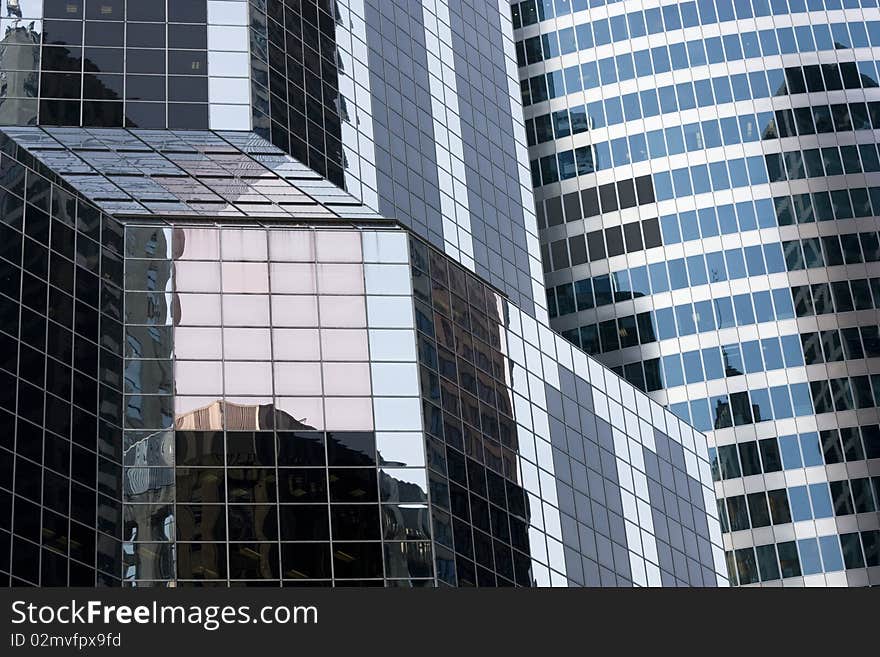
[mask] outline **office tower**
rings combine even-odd
[[[548,326],[519,99],[511,24],[506,3],[366,1],[22,0],[7,7],[2,69],[10,82],[0,105],[0,189],[2,193],[2,456],[0,569],[12,584],[482,586],[727,584],[705,439],[701,434],[552,332]]]
[[[875,47],[880,44],[880,11],[875,0],[731,0],[684,2],[613,2],[578,0],[530,0],[511,4],[552,327],[707,435],[731,583],[743,585],[863,586],[880,584],[880,452],[878,351],[880,170],[875,129],[880,129],[880,91]]]

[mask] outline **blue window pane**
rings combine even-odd
[[[756,245],[744,248],[745,259],[747,271],[749,276],[764,275],[766,271],[764,263],[763,252],[761,245]]]
[[[744,201],[742,202],[736,203],[736,213],[738,218],[739,228],[742,231],[752,230],[757,228],[757,221],[754,207],[751,201]]]
[[[766,389],[750,390],[750,399],[753,410],[754,420],[755,423],[772,419],[773,417],[769,393]]]
[[[734,280],[746,277],[746,269],[742,250],[738,249],[733,249],[725,251],[725,258],[729,279]]]
[[[681,126],[674,126],[665,130],[667,149],[669,155],[679,154],[685,152],[685,148],[682,130]]]
[[[595,61],[591,61],[581,65],[581,75],[584,89],[588,89],[596,87],[599,85],[599,78],[598,67]]]
[[[688,287],[689,285],[688,277],[684,259],[679,258],[668,261],[668,265],[670,285],[671,289],[683,289]]]
[[[707,300],[694,303],[694,311],[698,332],[714,331],[716,327],[712,301]]]
[[[634,57],[636,72],[639,77],[650,75],[653,73],[653,64],[650,55],[650,51],[646,50],[641,50],[634,53]]]
[[[689,169],[686,167],[672,170],[673,183],[676,197],[684,197],[692,194],[691,182]]]
[[[632,288],[634,297],[646,296],[650,294],[650,287],[647,269],[644,265],[643,266],[635,267],[630,270]]]
[[[768,273],[779,273],[786,270],[784,257],[781,243],[773,243],[763,245],[764,256],[766,261]]]
[[[780,47],[780,51],[784,54],[789,54],[797,52],[797,45],[792,28],[782,27],[777,30],[777,35]]]
[[[698,106],[703,107],[709,106],[714,104],[714,95],[712,89],[711,80],[705,79],[694,81],[695,92]],[[707,136],[707,146],[712,147],[717,144],[710,142]]]
[[[596,46],[603,45],[611,42],[611,38],[609,22],[607,19],[602,19],[593,22],[593,28]]]
[[[642,111],[644,117],[650,117],[659,115],[660,111],[658,98],[656,90],[649,90],[641,91],[639,95],[641,99]]]
[[[717,282],[727,280],[727,274],[724,256],[722,251],[717,251],[706,254],[706,260],[710,282]]]
[[[818,538],[825,572],[831,572],[845,569],[842,558],[839,539],[837,535],[823,536]]]
[[[700,238],[699,225],[697,219],[697,215],[695,211],[687,211],[679,214],[679,219],[683,241],[692,241]]]
[[[779,437],[779,442],[783,463],[784,469],[793,469],[802,467],[802,463],[798,438],[796,435],[787,435]]]
[[[675,314],[678,327],[679,335],[690,335],[696,333],[696,327],[693,314],[693,309],[691,304],[683,304],[675,307]]]
[[[786,367],[795,367],[802,366],[804,363],[801,341],[798,335],[788,335],[781,338],[782,349]]]
[[[765,367],[768,371],[784,368],[783,357],[779,339],[774,337],[760,340]]]
[[[610,147],[609,142],[601,142],[594,145],[594,163],[597,171],[611,168],[612,162]]]
[[[680,111],[681,110],[692,109],[696,107],[696,99],[694,92],[693,85],[689,82],[676,84],[676,94]]]
[[[698,40],[687,41],[687,57],[692,67],[703,65],[707,64],[707,60],[703,42]]]
[[[623,113],[621,100],[618,96],[614,98],[611,98],[605,101],[605,105],[606,117],[608,125],[615,125],[623,122]]]
[[[689,402],[680,402],[673,404],[669,405],[669,410],[675,415],[681,419],[692,424],[695,424],[690,421]]]
[[[814,432],[808,432],[800,435],[799,439],[804,466],[817,466],[825,464],[820,446],[818,433]]]
[[[759,38],[762,54],[765,56],[775,55],[779,53],[779,50],[776,38],[776,33],[774,29],[759,30]]]
[[[684,379],[680,354],[672,354],[674,355],[664,356],[662,360],[666,387],[672,387],[684,385]]]
[[[793,302],[790,290],[786,288],[782,289],[772,290],[773,302],[777,320],[788,319],[794,318],[794,313]]]
[[[744,73],[731,75],[731,84],[733,91],[733,96],[736,101],[750,100],[751,94],[748,82],[748,76]]]
[[[558,33],[559,36],[560,50],[562,54],[568,54],[577,50],[577,42],[573,28],[560,29]]]
[[[770,293],[766,291],[761,291],[753,294],[753,299],[755,310],[756,322],[760,323],[765,322],[773,321],[775,317],[774,314],[771,300]]]
[[[663,130],[658,129],[658,130],[649,131],[647,134],[648,144],[651,158],[656,158],[665,156],[667,152],[666,147]]]
[[[712,190],[710,182],[708,169],[707,165],[696,165],[691,168],[691,174],[693,182],[693,193],[696,194],[708,193]]]
[[[582,50],[594,47],[594,41],[591,26],[589,23],[583,23],[575,26],[578,44],[578,48]]]
[[[719,329],[732,327],[736,325],[734,316],[732,300],[728,297],[714,299],[717,323]]]
[[[688,68],[688,60],[686,47],[684,43],[674,43],[669,45],[670,60],[671,60],[673,70],[682,70]]]
[[[705,372],[706,381],[724,378],[725,373],[720,350],[716,346],[702,350],[702,354]]]
[[[659,46],[651,49],[651,54],[654,71],[656,74],[668,72],[671,70],[671,66],[667,46]]]
[[[768,175],[764,158],[760,156],[753,156],[746,158],[747,167],[749,179],[752,185],[764,184],[769,182]]]
[[[687,256],[687,267],[690,283],[693,286],[707,284],[708,280],[707,275],[704,257],[701,255]]]
[[[705,39],[706,50],[708,59],[710,64],[716,64],[724,61],[724,55],[722,43],[720,37],[712,37]],[[716,80],[722,78],[715,78]]]
[[[581,79],[581,70],[579,66],[575,65],[564,69],[565,84],[570,93],[582,89],[583,87]]]
[[[742,60],[743,56],[739,34],[730,34],[722,36],[724,46],[725,56],[728,61]]]
[[[699,350],[682,353],[682,357],[687,384],[699,382],[704,380],[703,376],[702,363]]]
[[[666,264],[662,262],[650,264],[648,267],[650,275],[652,290],[655,294],[669,290],[669,281],[667,275]]]
[[[678,222],[678,215],[674,214],[660,216],[661,229],[663,238],[663,243],[667,245],[681,242],[681,237]]]
[[[713,424],[710,412],[708,400],[704,399],[690,402],[691,420],[692,425],[700,431],[706,432],[713,429]]]
[[[674,198],[672,188],[671,177],[668,172],[662,172],[660,173],[654,174],[653,178],[655,190],[655,194],[658,201],[666,200]]]
[[[752,373],[759,372],[764,370],[760,343],[757,340],[753,341],[747,341],[742,343],[741,347],[745,369],[745,373]]]
[[[721,347],[725,363],[727,376],[734,376],[743,375],[744,369],[740,348],[739,344],[729,344]]]
[[[820,556],[817,542],[815,538],[798,539],[798,545],[800,556],[801,568],[803,575],[810,575],[822,572]]]
[[[773,406],[775,419],[781,419],[793,417],[791,402],[789,391],[787,386],[778,386],[769,388]]]
[[[800,521],[812,519],[812,513],[809,501],[809,497],[806,486],[796,486],[788,488],[788,492],[791,509],[791,513],[793,521]]]
[[[812,399],[808,383],[797,383],[790,386],[791,395],[794,406],[794,414],[799,417],[810,415],[814,414]]]
[[[655,312],[657,323],[658,337],[662,340],[676,337],[676,331],[674,317],[674,312],[672,308],[662,308],[664,309],[659,309]]]
[[[718,235],[718,222],[715,209],[710,207],[711,208],[703,208],[698,211],[700,230],[702,237],[705,238]]]
[[[631,38],[635,38],[647,34],[645,24],[643,12],[637,11],[635,12],[630,12],[627,16],[628,27]]]
[[[809,485],[809,491],[812,502],[813,512],[815,518],[822,518],[833,517],[834,514],[830,494],[828,483],[818,483]]]
[[[611,56],[606,58],[600,59],[598,63],[600,76],[601,84],[611,84],[617,81],[617,73],[614,60]]]
[[[743,159],[733,159],[728,161],[728,166],[731,182],[731,188],[737,188],[749,185],[749,180],[746,171],[745,163]]]

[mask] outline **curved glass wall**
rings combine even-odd
[[[730,579],[737,584],[857,586],[880,584],[880,346],[878,342],[880,171],[877,148],[880,125],[880,11],[876,0],[732,0],[669,3],[530,0],[511,4],[551,321],[561,333],[708,435]]]

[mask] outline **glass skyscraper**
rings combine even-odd
[[[708,436],[730,582],[741,585],[863,586],[880,584],[880,237],[880,159],[877,134],[880,129],[880,11],[877,0],[723,0],[618,2],[589,0],[529,0],[511,4],[551,323],[563,335]]]
[[[476,0],[8,0],[0,28],[0,500],[0,578],[14,585],[592,586],[727,585],[706,437],[549,329],[509,7]]]

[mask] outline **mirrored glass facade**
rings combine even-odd
[[[609,3],[533,0],[510,3],[551,323],[561,334],[708,435],[729,575],[733,584],[776,586],[860,586],[880,583],[877,541],[880,524],[876,477],[880,472],[878,352],[874,340],[878,319],[877,217],[880,210],[878,140],[880,13],[877,1],[815,0]]]
[[[22,65],[21,94],[4,98],[0,135],[2,359],[4,443],[0,444],[0,581],[17,585],[196,586],[724,586],[728,579],[705,436],[549,329],[516,75],[515,50],[507,5],[451,0],[412,3],[259,1],[50,3],[9,3],[7,38],[30,42],[33,69]],[[126,63],[139,62],[132,34],[164,34],[163,64],[125,72],[121,97],[97,99],[120,120],[85,120],[90,68],[73,71],[61,98],[43,96],[48,28],[83,33],[68,49],[114,49],[87,36],[123,30]],[[186,33],[204,54],[208,65],[172,72],[172,33]],[[175,75],[206,79],[207,101],[171,98]],[[144,99],[127,96],[131,76],[155,76],[166,97]],[[42,111],[49,100],[72,104],[64,121]],[[140,102],[159,121],[141,125],[127,113]]]

